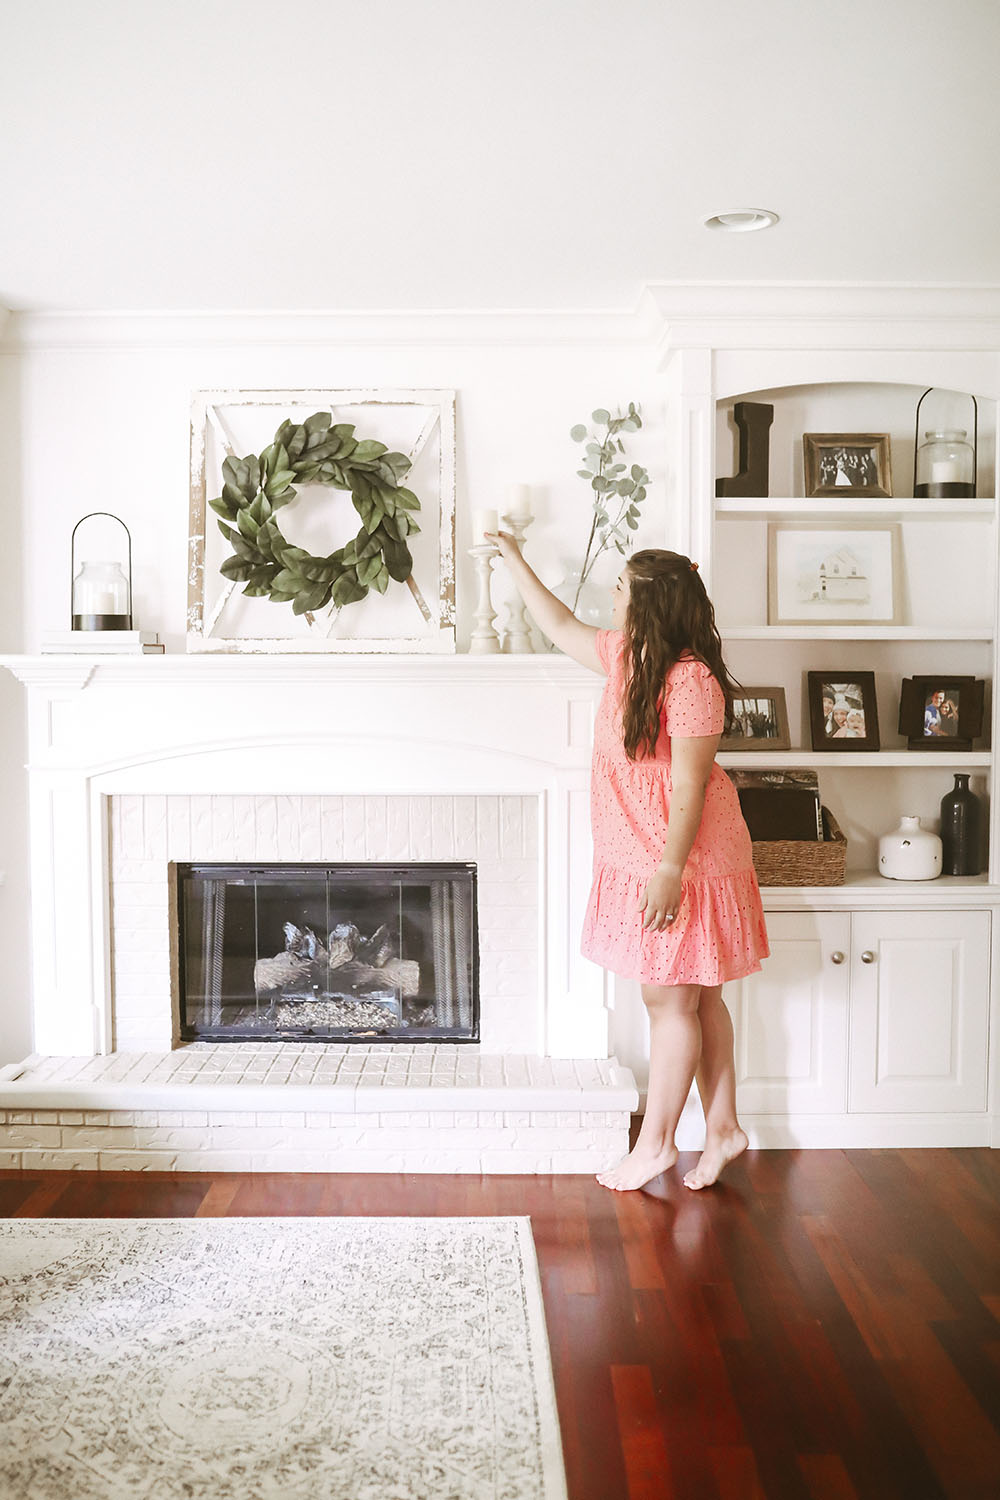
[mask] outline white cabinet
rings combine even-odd
[[[847,1036],[850,967],[848,962],[851,920],[849,913],[816,912],[772,914],[766,919],[772,953],[761,972],[725,986],[725,999],[733,1018],[736,1040],[736,1075],[739,1108],[751,1114],[838,1113],[847,1106]]]
[[[774,911],[767,916],[772,953],[760,973],[726,987],[725,998],[735,1022],[738,1102],[741,1114],[787,1116],[886,1113],[918,1115],[983,1112],[986,1106],[989,1015],[990,913],[983,911]]]
[[[984,911],[855,913],[852,919],[851,1000],[848,1103],[850,1111],[978,1111],[986,1108],[989,977],[990,915]]]

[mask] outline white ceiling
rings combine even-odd
[[[0,304],[16,309],[214,309],[633,308],[646,280],[1000,282],[1000,2],[988,0],[527,0],[0,0]],[[760,234],[714,235],[700,226],[703,215],[745,204],[776,209],[782,223]]]

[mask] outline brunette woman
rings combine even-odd
[[[704,1153],[683,1181],[691,1190],[709,1186],[749,1144],[736,1116],[733,1027],[722,997],[722,985],[758,970],[768,944],[748,832],[733,785],[714,760],[720,736],[731,716],[734,684],[725,666],[714,611],[694,562],[674,552],[650,549],[633,554],[616,584],[612,630],[587,627],[541,584],[508,534],[494,536],[527,607],[542,630],[563,652],[607,678],[595,728],[591,798],[595,871],[582,939],[583,954],[617,974],[639,982],[650,1023],[650,1070],[645,1114],[634,1149],[598,1179],[615,1190],[637,1189],[674,1165],[678,1154],[673,1136],[695,1076],[707,1121]]]

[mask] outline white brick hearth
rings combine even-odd
[[[478,1048],[454,1045],[198,1044],[163,1054],[121,1053],[101,1058],[31,1058],[0,1073],[2,1168],[69,1168],[101,1170],[537,1173],[590,1172],[619,1159],[635,1099],[631,1075],[611,1061],[555,1060],[522,1056],[482,1056]]]
[[[560,657],[200,657],[8,658],[3,662],[28,686],[30,766],[35,1056],[0,1071],[0,1162],[8,1166],[322,1171],[591,1172],[622,1155],[638,1093],[631,1075],[608,1056],[610,992],[604,975],[578,954],[590,869],[588,798],[590,730],[600,679]],[[481,1045],[182,1044],[177,1024],[176,955],[169,896],[171,862],[474,861],[479,877]]]

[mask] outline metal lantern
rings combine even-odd
[[[126,524],[110,512],[92,512],[77,521],[71,536],[71,629],[85,631],[132,630],[132,580],[131,537]],[[118,561],[99,557],[83,558],[77,570],[76,555],[76,534],[84,523],[98,516],[103,516],[117,523],[125,533],[127,544],[127,573]]]
[[[934,388],[929,388],[921,397],[916,409],[913,496],[923,498],[962,498],[976,496],[978,432],[978,405],[975,397],[970,395],[973,407],[973,441],[969,443],[967,430],[954,427],[942,427],[925,431],[924,442],[920,442],[920,409],[924,400]]]

